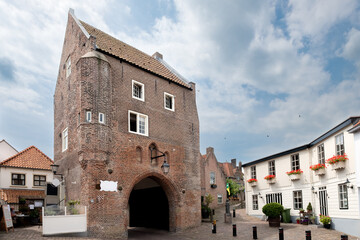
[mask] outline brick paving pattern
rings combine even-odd
[[[212,225],[209,223],[202,223],[200,227],[195,228],[180,232],[172,233],[164,231],[138,228],[130,230],[129,239],[164,240],[183,240],[192,239],[201,240],[218,239],[222,240],[233,239],[237,239],[252,240],[252,227],[257,226],[258,239],[273,240],[279,240],[278,228],[270,228],[267,222],[262,221],[257,218],[246,215],[245,209],[236,209],[236,218],[232,220],[237,226],[237,237],[232,237],[232,225],[224,223],[223,208],[216,211],[215,219],[217,219],[217,233],[213,234],[211,230]],[[340,240],[343,233],[337,231],[320,228],[316,225],[285,224],[281,222],[281,226],[284,230],[284,240],[305,240],[305,231],[310,229],[312,236],[312,240]],[[24,228],[16,228],[14,232],[7,233],[3,232],[0,233],[0,239],[13,240],[31,239],[36,240],[40,239],[59,240],[65,240],[80,239],[84,240],[89,239],[95,240],[95,238],[77,237],[41,237],[41,227],[35,226]],[[353,236],[348,236],[348,240],[360,240]]]

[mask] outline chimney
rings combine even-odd
[[[154,58],[158,60],[161,59],[162,60],[163,59],[163,55],[158,52],[156,52],[151,56]]]
[[[210,147],[209,146],[206,150],[206,155],[207,155],[214,152],[214,148]]]
[[[242,171],[242,162],[240,160],[239,165],[239,170]]]
[[[237,163],[236,165],[236,159],[231,159],[231,166],[232,164],[233,168],[236,168]]]

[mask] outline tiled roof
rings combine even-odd
[[[0,199],[3,200],[8,203],[19,203],[19,197],[21,197],[27,199],[39,199],[44,198],[46,197],[45,192],[44,190],[33,190],[15,189],[0,189]]]
[[[51,166],[53,163],[53,161],[41,151],[37,148],[34,146],[32,146],[28,148],[7,159],[0,163],[0,166],[18,167],[23,168],[38,169],[47,170],[51,170],[50,164]]]
[[[101,50],[112,55],[124,60],[141,68],[149,71],[166,79],[176,83],[187,88],[191,88],[189,84],[177,73],[168,67],[163,64],[158,60],[139,50],[121,41],[86,23],[82,21],[79,21],[88,33],[96,38],[96,47]]]
[[[227,177],[234,177],[234,169],[231,163],[224,162],[226,163],[222,163],[223,169],[224,172]]]

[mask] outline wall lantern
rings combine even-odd
[[[347,185],[347,188],[349,188],[353,189],[353,186],[348,179],[349,178],[347,178],[345,183],[343,183]]]
[[[162,166],[161,167],[162,170],[164,174],[168,174],[170,167],[170,166],[167,162],[166,158],[166,154],[158,150],[153,147],[149,147],[149,149],[151,153],[151,163],[153,159],[158,159],[156,158],[164,157],[164,162]],[[161,153],[161,155],[156,156],[152,157],[152,151],[153,151],[155,150]]]
[[[58,175],[61,176],[61,180],[63,180],[63,175],[61,174],[57,174],[58,168],[59,170],[59,165],[53,164],[54,165],[50,165],[53,173],[54,175]]]

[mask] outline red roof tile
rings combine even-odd
[[[54,162],[47,156],[44,153],[34,146],[32,146],[28,148],[9,158],[0,163],[0,166],[18,167],[23,168],[38,169],[47,170],[51,170],[50,164],[51,166]]]

